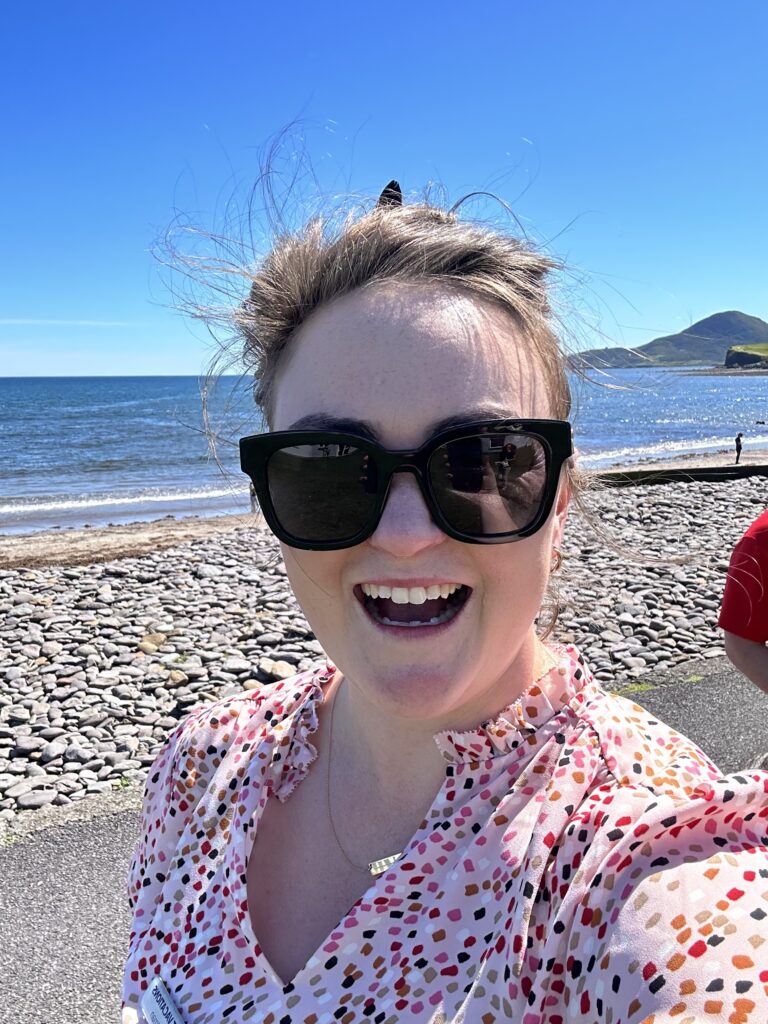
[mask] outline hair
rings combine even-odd
[[[502,308],[520,327],[545,375],[554,418],[567,419],[572,405],[564,358],[553,326],[546,277],[559,264],[516,238],[459,219],[454,212],[424,203],[404,206],[380,205],[358,217],[350,216],[337,227],[317,216],[297,232],[280,234],[260,266],[252,272],[249,295],[234,316],[244,343],[243,360],[255,375],[254,397],[270,426],[273,418],[275,377],[294,333],[316,309],[352,291],[385,282],[417,283],[431,282],[460,288]]]
[[[490,302],[508,314],[520,329],[544,374],[553,418],[568,419],[571,408],[571,394],[566,372],[566,360],[555,331],[549,297],[548,277],[561,264],[516,237],[459,218],[454,211],[426,203],[404,205],[380,202],[371,210],[349,215],[339,223],[330,217],[315,216],[297,230],[278,233],[267,256],[250,273],[249,294],[234,314],[243,343],[242,361],[254,377],[253,395],[269,427],[273,426],[275,379],[296,331],[315,310],[350,292],[386,282],[417,283],[426,282],[455,287]],[[570,461],[565,466],[566,479],[572,494],[584,486]],[[547,607],[545,637],[554,629],[560,603]]]

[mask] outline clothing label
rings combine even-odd
[[[164,983],[160,977],[156,976],[141,1000],[141,1008],[144,1024],[184,1024],[183,1019],[179,1013]]]

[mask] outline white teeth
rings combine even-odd
[[[364,583],[360,585],[364,594],[370,597],[391,599],[398,604],[408,604],[421,605],[427,600],[433,600],[439,598],[446,599],[452,594],[461,588],[462,584],[452,583],[437,585],[433,585],[427,588],[423,587],[390,587],[373,583]]]

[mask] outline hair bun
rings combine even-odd
[[[399,182],[393,179],[385,187],[380,195],[376,207],[399,206],[403,205],[402,191]]]

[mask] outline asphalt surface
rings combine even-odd
[[[121,979],[130,926],[125,880],[138,831],[142,786],[96,796],[68,806],[24,813],[0,839],[0,1021],[17,1024],[119,1024]],[[653,682],[653,689],[624,693],[691,738],[727,773],[759,765],[768,755],[768,697],[736,673],[724,657],[688,663],[681,669],[640,677],[641,687]]]

